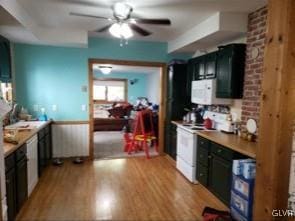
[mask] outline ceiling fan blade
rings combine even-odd
[[[110,25],[107,25],[101,28],[94,31],[95,32],[103,32],[109,29],[113,24],[108,24]]]
[[[135,24],[130,23],[129,25],[132,30],[143,36],[148,36],[152,33],[142,28]]]
[[[168,19],[151,19],[135,18],[130,18],[131,22],[132,20],[136,22],[136,23],[145,24],[160,25],[171,25],[171,21]]]
[[[72,12],[71,12],[68,14],[75,16],[87,17],[92,18],[103,19],[107,20],[112,21],[113,19],[105,17],[93,15],[80,13]]]
[[[49,0],[51,1],[59,3],[64,3],[75,4],[85,6],[93,7],[108,8],[111,6],[105,3],[93,2],[94,1],[84,0],[62,0],[64,1],[58,0]]]

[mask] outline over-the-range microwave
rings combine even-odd
[[[216,79],[206,79],[204,80],[192,81],[192,85],[191,102],[196,104],[207,105],[229,105],[233,102],[231,101],[233,100],[229,99],[216,98]]]

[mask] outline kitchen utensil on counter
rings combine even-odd
[[[39,117],[39,121],[47,121],[48,120],[45,110],[45,108],[41,108],[41,115]]]
[[[204,127],[207,129],[212,129],[213,124],[211,119],[210,118],[206,118],[204,121]]]
[[[252,134],[255,134],[257,130],[257,125],[255,120],[253,119],[248,119],[247,123],[246,124],[247,131]]]

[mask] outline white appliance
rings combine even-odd
[[[204,80],[192,81],[192,83],[191,102],[197,104],[208,105],[219,104],[228,105],[232,103],[232,99],[226,99],[216,98],[216,79],[208,79]]]
[[[227,120],[229,118],[230,114],[219,113],[210,111],[206,111],[204,114],[203,118],[205,119],[208,118],[212,120],[213,124],[213,128],[217,130],[226,132],[231,133],[234,131],[234,127],[232,122]]]
[[[38,181],[38,139],[37,135],[36,135],[26,142],[27,148],[27,157],[28,161],[27,163],[28,181],[28,196],[31,194]]]
[[[193,183],[197,183],[196,178],[196,165],[197,139],[197,135],[191,132],[178,126],[177,129],[177,153],[176,166],[179,171],[190,181]]]

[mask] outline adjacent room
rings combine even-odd
[[[294,219],[295,215],[295,86],[295,1],[286,0],[71,0],[0,0],[0,217],[0,221],[84,221],[95,220],[214,221],[254,221]]]
[[[94,158],[99,159],[121,158],[139,156],[146,156],[142,148],[137,149],[133,148],[129,145],[130,141],[133,136],[133,129],[136,123],[138,113],[146,109],[151,110],[153,127],[153,133],[156,139],[148,142],[150,155],[155,156],[159,154],[154,147],[158,139],[158,130],[159,124],[158,119],[160,99],[161,81],[160,74],[161,70],[157,67],[132,66],[108,64],[93,64],[93,78],[92,82],[93,86],[92,94],[93,106],[93,126]]]

